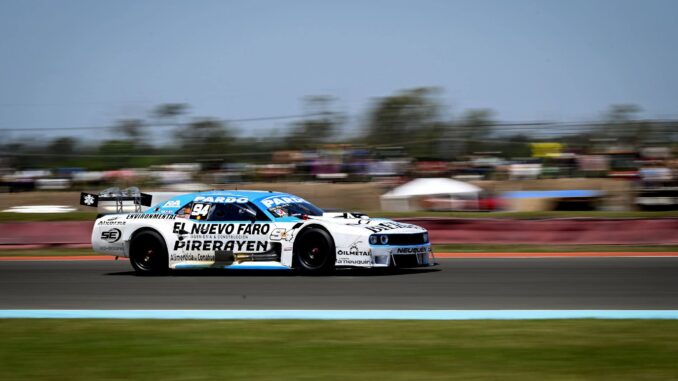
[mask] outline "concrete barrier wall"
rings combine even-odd
[[[558,219],[536,220],[474,219],[429,218],[411,218],[398,221],[416,224],[429,229],[432,243],[538,244],[625,244],[629,245],[662,244],[678,244],[678,219]],[[93,221],[70,221],[68,222],[42,222],[4,223],[0,224],[0,245],[10,246],[19,245],[89,245]]]
[[[52,222],[27,222],[5,223],[0,224],[0,245],[78,245],[91,243],[91,235],[94,221],[54,221]]]
[[[678,244],[678,219],[562,219],[528,220],[484,219],[415,218],[411,219],[400,219],[400,221],[416,224],[425,227],[430,233],[431,241],[435,243],[474,243],[497,244],[624,244],[628,245],[663,244]]]

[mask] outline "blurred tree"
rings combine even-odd
[[[417,158],[431,160],[451,160],[454,156],[454,143],[448,139],[453,127],[452,123],[446,122],[430,122],[412,133],[412,141],[404,145],[408,148],[408,154]]]
[[[179,117],[187,113],[190,107],[188,104],[182,103],[168,103],[164,104],[160,104],[151,111],[151,117],[155,120],[155,124],[165,127],[169,127],[173,125],[177,125],[179,121]],[[175,136],[179,133],[178,128],[173,128],[170,130],[164,129],[159,133],[155,133],[156,128],[151,130],[151,139],[155,142],[161,142],[165,144],[168,142],[167,136]]]
[[[211,155],[214,157],[220,154],[226,154],[230,153],[236,139],[232,130],[228,129],[221,121],[210,118],[203,118],[190,123],[178,131],[177,135],[177,139],[183,153],[187,153],[196,154],[196,161],[200,155]],[[253,146],[248,149],[255,149]]]
[[[608,112],[608,121],[615,123],[624,123],[632,121],[636,119],[635,116],[642,110],[639,106],[632,104],[622,104],[618,105],[614,105],[610,106],[610,110]]]
[[[494,150],[501,151],[503,158],[525,158],[531,156],[531,150],[530,143],[532,140],[531,138],[525,135],[521,134],[518,134],[507,137],[502,144],[498,144]]]
[[[494,121],[492,119],[494,112],[489,109],[471,109],[466,110],[459,124],[459,135],[464,143],[464,147],[463,152],[467,155],[479,150],[482,150],[484,145],[487,145],[482,141],[486,139],[492,134]]]
[[[74,166],[78,160],[71,155],[77,154],[77,139],[70,137],[60,137],[53,139],[45,148],[45,152],[49,155],[44,157],[47,161],[43,166],[52,168],[67,167]]]
[[[617,143],[626,145],[629,144],[637,144],[642,138],[642,134],[643,124],[638,120],[637,115],[642,110],[639,106],[632,104],[619,104],[610,106],[606,118],[606,122],[603,127],[603,135],[607,138],[616,139]]]
[[[188,111],[190,105],[182,103],[168,103],[166,104],[162,104],[156,107],[151,113],[152,117],[159,119],[171,119],[184,114]]]
[[[127,119],[118,121],[116,125],[116,130],[121,133],[125,135],[129,140],[136,141],[143,135],[143,128],[144,124],[142,120],[136,119]]]
[[[371,144],[379,144],[390,143],[401,145],[411,141],[416,138],[419,133],[438,122],[440,106],[434,97],[441,91],[436,88],[417,88],[402,91],[394,95],[380,99],[369,114],[366,135],[366,141]]]
[[[291,125],[287,135],[284,137],[285,147],[289,149],[307,149],[314,148],[323,143],[327,143],[337,136],[344,121],[344,117],[339,113],[332,110],[335,100],[332,96],[311,96],[304,98],[304,105],[305,113],[310,117]]]
[[[136,143],[132,140],[109,140],[103,142],[99,147],[97,154],[103,155],[93,160],[89,167],[96,169],[118,169],[130,167],[132,157],[130,157],[138,152]]]
[[[57,155],[69,155],[74,153],[77,145],[77,139],[70,137],[62,137],[52,140],[51,143],[47,147],[48,152]]]

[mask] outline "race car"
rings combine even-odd
[[[110,197],[118,206],[118,213],[104,215],[96,220],[91,237],[93,249],[97,252],[130,259],[131,265],[139,274],[162,274],[170,269],[215,268],[296,269],[309,274],[328,274],[338,267],[358,267],[375,268],[431,266],[434,262],[427,231],[419,226],[384,219],[370,218],[359,213],[324,211],[302,198],[291,194],[267,191],[217,190],[179,195],[154,205],[142,212],[137,206],[137,212],[121,213],[122,196]],[[95,194],[82,193],[80,204],[94,206],[105,198]],[[128,199],[149,201],[152,195],[138,194]]]

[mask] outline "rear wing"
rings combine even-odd
[[[152,202],[152,195],[150,194],[141,193],[137,187],[131,187],[123,190],[116,188],[109,188],[97,194],[82,192],[80,196],[80,205],[91,207],[99,207],[99,203],[104,203],[115,207],[115,213],[125,213],[125,207],[132,205],[135,212],[141,212],[143,207],[150,207]]]

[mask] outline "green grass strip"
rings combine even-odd
[[[5,380],[248,380],[440,380],[457,379],[470,380],[666,380],[678,378],[678,321],[624,320],[475,321],[189,321],[109,320],[0,320],[0,379]]]

